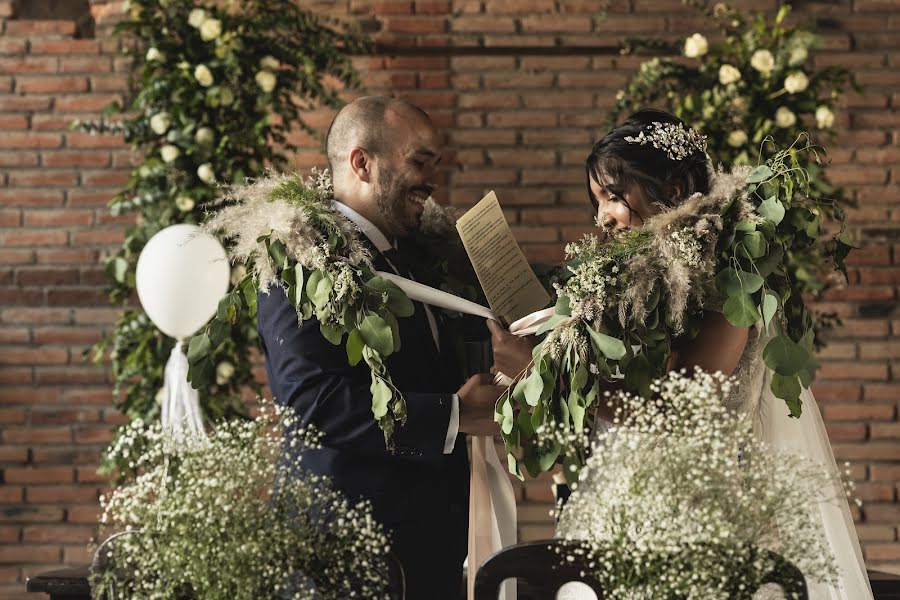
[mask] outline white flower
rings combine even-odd
[[[205,145],[211,145],[215,140],[215,135],[212,129],[208,127],[201,127],[196,131],[195,136],[195,140],[198,144]]]
[[[165,112],[161,112],[152,116],[150,120],[150,127],[153,132],[159,135],[162,135],[166,133],[170,127],[171,121],[169,114]]]
[[[178,147],[171,144],[166,144],[161,147],[160,152],[162,158],[165,163],[170,163],[176,160],[180,155],[180,151]]]
[[[146,60],[149,62],[155,62],[153,61],[163,62],[165,58],[162,52],[160,52],[156,47],[152,47],[147,50],[146,56]]]
[[[247,270],[245,266],[241,264],[239,264],[232,269],[230,278],[230,282],[232,286],[236,285],[246,276]]]
[[[785,128],[792,127],[796,122],[796,115],[788,107],[781,106],[776,110],[775,117],[775,122],[778,127]]]
[[[796,71],[787,76],[784,82],[784,87],[787,92],[791,94],[798,93],[804,91],[808,88],[809,80],[803,71]]]
[[[207,18],[205,10],[199,8],[195,8],[189,13],[188,22],[192,27],[199,28],[205,22]]]
[[[201,38],[205,41],[210,41],[219,37],[222,31],[222,25],[220,20],[216,19],[207,19],[201,24],[200,29]]]
[[[200,180],[210,185],[214,184],[216,181],[216,177],[212,167],[210,163],[204,163],[198,167],[197,174]]]
[[[732,65],[728,64],[721,65],[718,73],[719,81],[722,85],[728,85],[741,80],[742,76],[739,70]]]
[[[730,132],[727,139],[728,144],[733,147],[740,147],[747,143],[748,137],[744,130],[735,130]]]
[[[808,49],[804,46],[799,46],[794,48],[791,52],[789,56],[788,64],[791,66],[795,66],[803,64],[807,60],[808,56]]]
[[[195,205],[195,201],[189,196],[183,194],[176,197],[175,204],[178,209],[183,212],[187,212],[192,210]]]
[[[256,73],[255,80],[264,93],[270,93],[274,88],[277,82],[277,79],[275,75],[269,71],[263,70]]]
[[[280,63],[277,59],[270,55],[266,55],[260,59],[259,64],[262,69],[273,71],[277,70],[280,66]]]
[[[815,112],[815,117],[817,125],[820,129],[827,129],[833,127],[835,119],[835,116],[831,109],[824,105],[820,105]]]
[[[200,64],[195,68],[194,73],[195,78],[201,86],[205,87],[209,87],[214,81],[212,73],[206,65]]]
[[[708,53],[708,41],[702,34],[696,33],[686,39],[684,45],[684,55],[689,58],[698,58]]]
[[[233,375],[235,371],[235,367],[230,362],[224,361],[217,365],[216,370],[216,382],[219,386],[225,384]]]
[[[752,55],[750,63],[753,68],[763,74],[766,75],[770,74],[774,68],[775,64],[774,58],[771,51],[762,49],[764,50],[758,50]]]

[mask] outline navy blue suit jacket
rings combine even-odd
[[[469,474],[465,437],[459,434],[452,454],[443,454],[453,395],[462,381],[452,352],[438,353],[422,304],[415,303],[415,315],[399,320],[401,348],[385,360],[392,379],[407,403],[408,423],[395,431],[396,453],[390,454],[371,410],[370,371],[364,361],[350,367],[343,344],[335,347],[322,336],[315,316],[298,327],[297,313],[281,289],[277,288],[258,296],[258,325],[270,385],[276,402],[294,408],[303,425],[310,424],[323,433],[322,449],[304,452],[301,463],[304,469],[330,477],[337,488],[356,498],[367,498],[372,502],[376,518],[393,532],[393,549],[405,568],[409,598],[441,598],[435,592],[447,586],[447,598],[456,597],[466,546]],[[375,270],[393,271],[383,256],[373,250]]]

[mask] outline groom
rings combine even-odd
[[[396,453],[389,453],[371,410],[370,371],[363,361],[351,368],[343,346],[334,346],[323,337],[314,318],[298,327],[295,309],[280,290],[258,296],[258,324],[271,389],[278,403],[293,407],[303,422],[323,431],[322,449],[303,454],[302,468],[331,477],[336,487],[354,498],[367,498],[373,503],[376,518],[392,532],[392,550],[404,567],[408,600],[440,600],[460,597],[462,564],[466,554],[468,499],[468,461],[464,434],[491,435],[497,433],[493,419],[494,401],[503,391],[475,375],[460,387],[438,311],[417,302],[412,317],[399,319],[401,346],[385,361],[393,380],[407,402],[408,423],[395,431]],[[372,252],[375,269],[410,277],[403,252],[397,250],[397,242],[417,230],[424,203],[434,189],[441,152],[439,136],[426,113],[402,100],[382,97],[363,97],[347,105],[336,115],[327,135],[326,148],[334,182],[335,207],[357,226]]]

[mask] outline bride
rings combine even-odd
[[[596,211],[597,225],[605,232],[640,227],[652,216],[675,206],[692,195],[710,193],[712,175],[703,137],[683,125],[679,119],[663,111],[642,110],[611,131],[594,146],[586,162],[588,196]],[[799,419],[789,418],[783,402],[770,391],[772,374],[761,358],[767,340],[761,327],[734,327],[721,312],[707,309],[698,335],[688,343],[674,346],[666,365],[667,370],[693,369],[699,367],[708,372],[720,371],[735,376],[740,383],[728,404],[740,417],[749,420],[756,436],[778,452],[792,453],[823,464],[836,474],[837,468],[818,407],[810,389],[803,389],[801,396],[803,411]],[[847,502],[840,490],[834,490],[839,502],[819,503],[811,508],[840,570],[838,585],[826,585],[812,580],[808,581],[810,597],[817,600],[862,600],[873,597]],[[531,342],[526,338],[518,338],[492,324],[496,370],[506,373],[519,373],[531,359]],[[612,409],[605,406],[596,414],[595,429],[604,429],[612,417]],[[590,477],[580,485],[591,486]],[[659,132],[673,132],[670,137]]]

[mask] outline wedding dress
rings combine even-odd
[[[838,470],[819,409],[811,390],[804,388],[801,393],[802,413],[800,419],[790,418],[784,401],[773,394],[770,388],[772,372],[763,362],[762,351],[769,338],[754,328],[737,369],[734,374],[739,383],[734,394],[728,399],[728,405],[741,417],[750,421],[755,435],[776,451],[798,455],[823,465],[836,476],[832,490],[823,490],[822,497],[835,499],[829,502],[818,502],[810,508],[811,518],[816,519],[839,569],[838,585],[829,585],[807,578],[810,600],[871,600],[873,596],[854,525],[846,497],[837,479]],[[561,589],[557,600],[591,600],[595,596],[588,588]],[[779,591],[763,590],[755,598],[780,598],[784,596]],[[597,432],[608,429],[609,424],[598,421]],[[556,533],[558,537],[578,533],[561,530]],[[580,485],[591,486],[591,480],[589,475]]]

